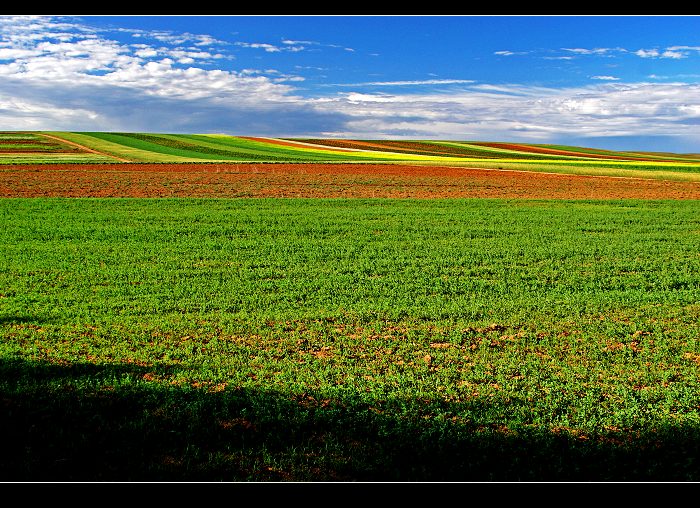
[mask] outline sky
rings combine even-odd
[[[220,133],[252,136],[375,139],[427,139],[553,143],[613,149],[700,153],[700,16],[216,16],[0,16],[0,130],[49,130],[190,133]]]

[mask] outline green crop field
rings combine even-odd
[[[253,481],[700,480],[700,218],[697,201],[632,201],[249,199],[7,199],[0,200],[0,331],[0,400],[3,406],[0,430],[6,438],[0,458],[0,471],[4,480],[204,480]]]

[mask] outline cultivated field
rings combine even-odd
[[[177,164],[157,163],[107,164],[18,165],[0,168],[0,197],[210,197],[345,198],[466,198],[470,197],[549,199],[700,199],[700,180],[663,180],[659,178],[615,177],[518,170],[502,170],[399,164],[360,164],[316,163],[294,164],[181,163]],[[700,173],[690,173],[694,177]]]
[[[0,477],[5,480],[459,481],[603,481],[700,481],[700,159],[692,155],[627,153],[559,146],[424,141],[280,140],[207,135],[1,133],[0,206],[4,226],[0,231],[0,430],[8,439],[0,456]]]

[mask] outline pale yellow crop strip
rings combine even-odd
[[[467,169],[479,169],[501,171],[515,171],[545,173],[567,175],[621,177],[629,178],[700,182],[700,166],[697,173],[681,171],[662,171],[642,170],[630,168],[605,166],[603,162],[600,166],[583,166],[571,164],[558,164],[551,161],[543,161],[523,162],[522,160],[514,161],[475,160],[466,162],[450,163],[448,167],[457,167]],[[440,165],[439,163],[430,163],[431,166]]]
[[[463,143],[441,141],[437,143],[456,147],[472,149],[507,155],[508,154],[517,154],[519,155],[528,154],[545,159],[561,160],[562,155],[552,154],[536,153],[507,149],[499,148]],[[602,160],[598,158],[586,156],[584,153],[580,155],[567,155],[566,158],[570,157],[575,159],[590,160]]]
[[[246,139],[247,141],[258,144],[262,147],[278,146],[295,151],[302,152],[335,155],[341,154],[350,158],[357,158],[361,159],[369,157],[374,158],[392,159],[402,161],[456,161],[465,160],[461,157],[432,156],[413,154],[404,154],[389,152],[365,150],[354,152],[335,150],[332,149],[314,148],[307,146],[292,146],[286,143],[292,143],[287,140],[282,140],[286,145],[277,145],[272,140],[277,138],[271,138],[270,142]]]
[[[90,148],[101,151],[138,162],[201,162],[200,159],[182,157],[173,155],[157,153],[130,147],[109,141],[104,140],[87,135],[71,132],[47,132],[67,140],[82,144]]]

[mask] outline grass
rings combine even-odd
[[[0,458],[0,470],[5,480],[362,480],[405,481],[428,480],[700,480],[700,220],[696,201],[375,200],[175,199],[7,199],[0,201],[4,229],[0,230],[0,400],[3,405],[0,432],[10,437]]]

